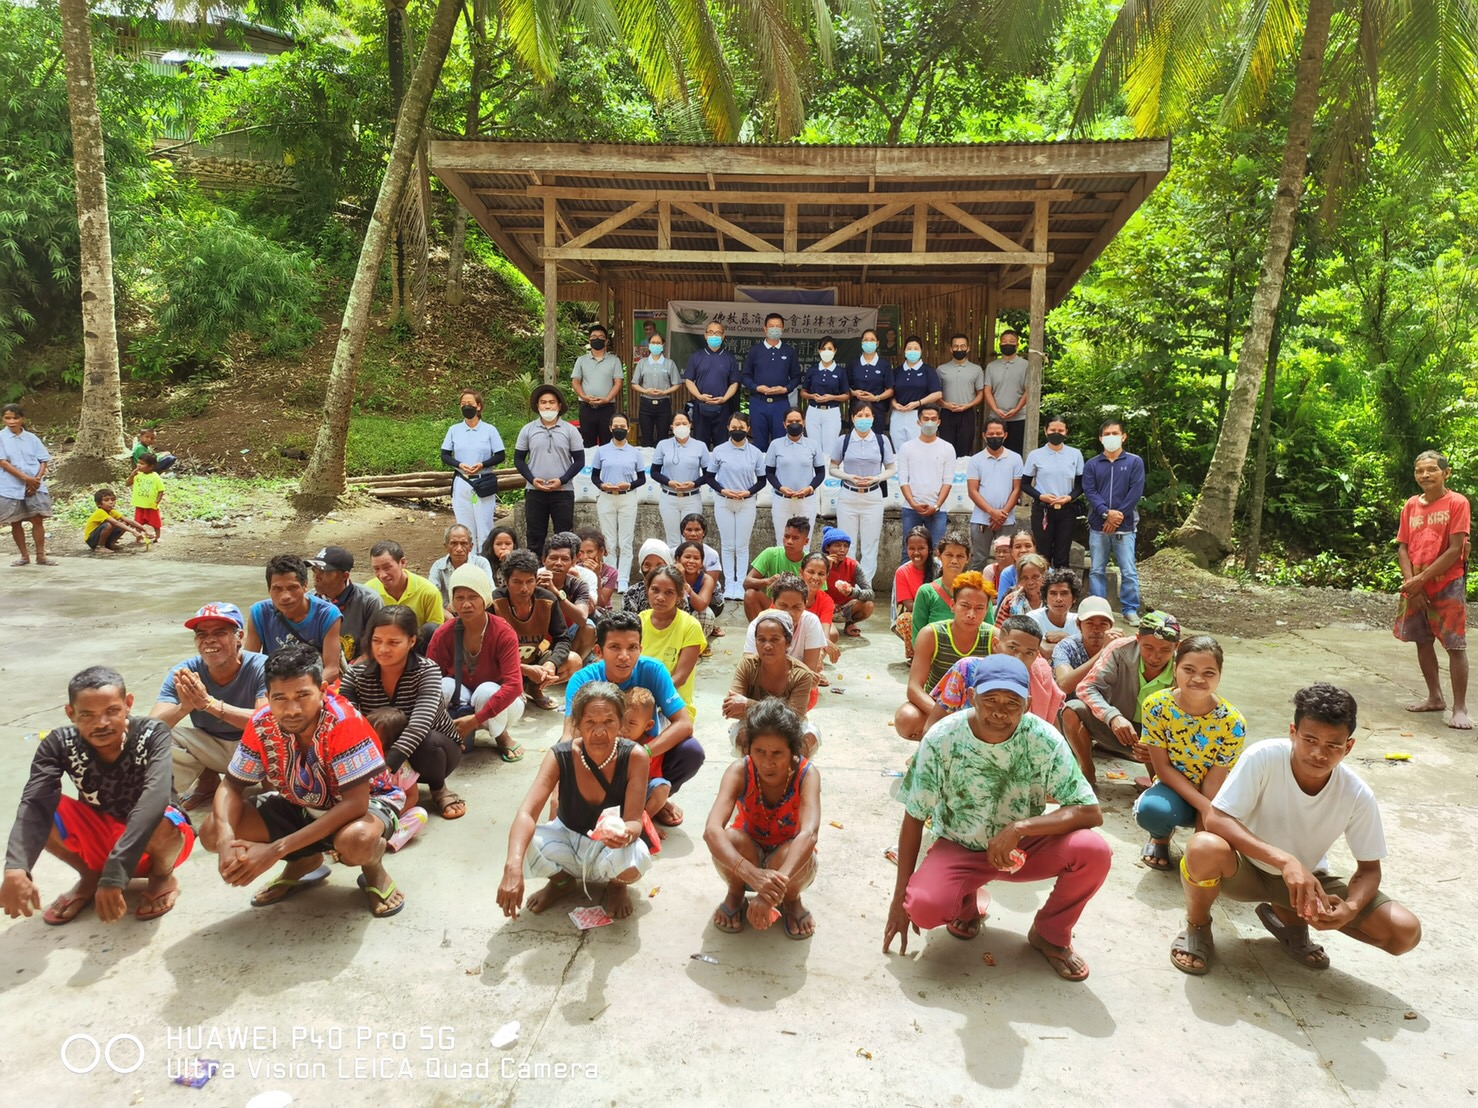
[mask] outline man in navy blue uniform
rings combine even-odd
[[[798,355],[794,348],[783,342],[784,318],[778,313],[770,313],[766,318],[766,340],[750,347],[745,358],[741,380],[749,395],[754,446],[765,451],[772,439],[784,437],[784,419],[790,408],[789,394],[800,386],[801,368]]]
[[[731,413],[738,408],[735,398],[739,386],[740,372],[737,360],[725,344],[725,328],[719,321],[710,321],[705,330],[705,346],[691,355],[683,372],[683,376],[692,399],[694,434],[710,448],[728,440],[728,423]]]

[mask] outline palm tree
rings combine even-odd
[[[1166,133],[1184,120],[1190,108],[1211,96],[1222,95],[1225,119],[1243,120],[1260,106],[1287,63],[1296,57],[1285,149],[1271,212],[1263,262],[1241,348],[1236,375],[1209,471],[1190,515],[1173,539],[1202,561],[1215,561],[1232,549],[1232,531],[1258,398],[1278,314],[1296,219],[1310,166],[1322,176],[1331,211],[1372,150],[1377,118],[1408,173],[1425,174],[1470,150],[1478,116],[1478,0],[1180,0],[1178,0],[1126,0],[1087,82],[1078,114],[1079,124],[1099,113],[1122,87],[1136,130],[1143,134]],[[1223,63],[1230,42],[1235,59],[1229,71]],[[1322,113],[1319,144],[1313,145],[1315,123]],[[1381,100],[1394,109],[1381,116]]]

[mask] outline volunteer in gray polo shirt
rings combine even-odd
[[[1076,447],[1065,445],[1068,429],[1064,418],[1057,416],[1047,420],[1045,431],[1047,444],[1034,450],[1025,458],[1022,490],[1033,499],[1031,526],[1038,553],[1045,557],[1053,569],[1068,568],[1075,525],[1082,493],[1082,477],[1085,466],[1083,455]]]
[[[520,429],[515,445],[515,467],[527,483],[524,502],[527,547],[541,558],[551,522],[555,532],[572,530],[574,523],[574,491],[571,483],[584,467],[585,454],[580,432],[561,418],[567,409],[564,396],[556,386],[544,383],[532,391],[529,404],[537,417]]]
[[[771,507],[777,547],[782,545],[786,520],[798,516],[805,516],[813,530],[818,508],[818,492],[825,479],[827,458],[820,442],[806,435],[805,416],[793,406],[786,413],[782,427],[784,434],[771,441],[767,448],[765,462],[767,479],[772,489]]]
[[[976,429],[979,408],[983,404],[986,381],[984,368],[969,359],[969,339],[962,333],[956,333],[951,340],[951,358],[936,366],[936,371],[941,383],[941,425],[939,437],[953,446],[958,457],[967,458],[973,454],[978,443]]]
[[[354,555],[344,547],[330,546],[321,549],[318,553],[305,559],[312,571],[314,592],[320,599],[331,602],[341,613],[340,646],[346,664],[357,662],[367,649],[366,632],[371,617],[385,605],[379,593],[365,586],[353,583],[349,577],[355,563]]]
[[[264,670],[267,657],[259,653],[243,652],[244,620],[237,605],[219,601],[204,606],[183,625],[193,631],[198,653],[170,669],[149,716],[170,726],[172,736],[173,785],[186,811],[207,807],[235,752],[239,740],[253,713],[267,704]],[[181,725],[188,714],[189,725]]]
[[[1020,497],[1024,469],[1023,460],[1018,453],[1007,448],[1007,424],[998,416],[987,416],[985,423],[985,449],[971,456],[967,469],[967,493],[973,505],[970,528],[972,542],[969,569],[979,571],[991,560],[993,544],[997,536],[1013,536],[1017,528],[1015,508]]]
[[[637,361],[632,370],[633,389],[639,397],[639,441],[642,446],[656,446],[668,432],[671,425],[673,397],[684,385],[681,370],[671,358],[666,355],[663,336],[655,331],[648,339],[648,355]]]
[[[580,402],[580,434],[585,448],[590,448],[610,440],[610,422],[617,409],[617,401],[624,376],[624,368],[619,358],[609,350],[609,337],[605,326],[597,324],[591,328],[589,336],[591,352],[576,358],[571,374],[572,386]]]
[[[990,362],[985,368],[985,387],[984,398],[987,416],[994,415],[1005,421],[1007,448],[1019,454],[1023,451],[1029,365],[1028,359],[1017,356],[1019,338],[1016,332],[1007,329],[1000,335],[999,344],[1001,357]]]

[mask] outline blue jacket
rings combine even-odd
[[[1094,456],[1085,463],[1082,479],[1083,490],[1089,504],[1089,528],[1094,531],[1102,531],[1107,511],[1116,510],[1124,513],[1124,521],[1118,529],[1119,534],[1137,530],[1137,504],[1143,495],[1145,483],[1145,467],[1141,457],[1125,451],[1112,463],[1102,454]]]

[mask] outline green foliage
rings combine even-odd
[[[279,496],[290,490],[291,482],[278,478],[242,478],[215,476],[170,475],[167,480],[165,509],[166,529],[172,524],[229,520],[260,512],[263,495]],[[90,489],[74,494],[56,506],[54,526],[60,530],[74,530],[80,539],[82,526],[95,507]],[[119,487],[120,497],[126,498],[127,492]]]
[[[443,468],[440,458],[440,446],[451,420],[437,415],[406,416],[359,413],[352,419],[346,446],[346,470],[351,475],[413,472]]]

